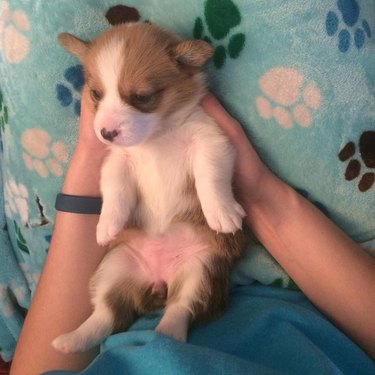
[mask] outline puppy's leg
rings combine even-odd
[[[104,245],[111,241],[123,229],[127,222],[131,213],[134,209],[137,198],[136,187],[130,165],[127,162],[125,154],[119,151],[115,150],[110,153],[103,166],[101,174],[101,180],[100,184],[103,198],[103,205],[102,210],[97,228],[97,241],[100,245]]]
[[[99,344],[114,331],[125,329],[132,323],[135,317],[135,299],[140,292],[140,287],[141,283],[136,283],[132,277],[136,271],[136,267],[129,255],[130,250],[123,245],[111,251],[104,259],[91,281],[91,288],[92,302],[94,310],[91,316],[75,330],[69,333],[61,335],[54,340],[52,344],[54,348],[64,353],[81,352],[86,351]]]
[[[207,277],[206,268],[206,263],[209,259],[209,255],[204,256],[194,257],[183,265],[170,283],[168,294],[167,305],[163,316],[160,322],[156,328],[156,331],[172,337],[181,341],[186,341],[188,330],[190,323],[195,316],[197,306],[206,306],[207,302],[204,290]]]
[[[233,149],[225,138],[217,134],[209,134],[197,141],[193,160],[193,170],[198,198],[201,204],[204,215],[210,228],[216,232],[225,233],[233,233],[242,228],[242,220],[245,215],[243,208],[237,203],[233,195],[232,188],[232,178],[234,167],[234,161],[235,155]]]
[[[51,343],[55,349],[67,354],[67,353],[84,352],[99,344],[112,333],[113,325],[113,318],[112,313],[107,306],[103,304],[100,306],[96,305],[93,314],[80,326],[74,331],[59,336]]]

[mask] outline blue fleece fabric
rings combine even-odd
[[[66,30],[84,39],[91,39],[117,21],[149,21],[189,38],[203,39],[213,44],[214,56],[206,66],[209,87],[243,126],[262,159],[279,176],[317,206],[356,241],[375,251],[375,0],[176,0],[54,0],[1,0],[0,6],[0,165],[3,184],[0,193],[0,354],[6,361],[11,360],[24,316],[36,287],[48,250],[55,217],[54,200],[60,189],[76,142],[83,76],[81,63],[57,44],[57,34]],[[291,279],[261,246],[253,246],[233,273],[232,283],[245,285],[255,280],[265,285],[294,286]]]
[[[229,308],[221,318],[208,324],[191,330],[187,343],[181,343],[153,331],[160,318],[160,313],[141,318],[126,332],[112,336],[103,344],[101,353],[88,368],[79,374],[86,375],[111,375],[121,374],[142,375],[146,374],[159,375],[213,375],[217,374],[228,375],[282,375],[321,375],[356,374],[365,375],[375,374],[375,363],[314,308],[300,292],[293,291],[253,284],[249,286],[237,287],[232,290]],[[53,371],[44,375],[67,375],[75,372]]]

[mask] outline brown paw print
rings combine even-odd
[[[360,176],[361,176],[357,186],[361,192],[365,192],[372,188],[375,182],[375,171],[371,171],[375,168],[375,131],[364,131],[359,139],[358,150],[354,142],[351,141],[346,144],[338,154],[339,159],[343,162],[349,161],[345,173],[345,179],[350,182]]]
[[[140,15],[137,9],[123,5],[119,5],[109,8],[105,15],[106,18],[111,25],[117,25],[122,23],[135,22],[140,20]]]

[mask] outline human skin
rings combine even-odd
[[[375,260],[341,230],[318,209],[272,173],[261,161],[246,137],[239,123],[232,118],[211,94],[204,98],[202,105],[206,112],[211,115],[225,132],[237,150],[236,178],[239,188],[240,200],[247,214],[246,220],[257,238],[292,278],[309,299],[340,329],[350,337],[375,360],[375,319]]]
[[[248,224],[258,239],[294,280],[311,301],[344,332],[361,346],[371,357],[375,359],[375,277],[375,260],[368,255],[341,230],[310,203],[276,176],[264,165],[247,139],[239,123],[232,118],[212,95],[207,95],[201,103],[206,112],[213,117],[229,138],[237,151],[235,177],[240,201],[246,211]],[[62,354],[54,350],[51,345],[52,340],[60,334],[71,331],[87,319],[91,312],[88,290],[89,280],[105,254],[105,249],[97,245],[95,236],[98,215],[85,215],[57,212],[54,231],[50,248],[41,278],[20,336],[11,370],[11,375],[33,375],[52,369],[82,370],[97,355],[97,349],[84,353],[69,355]],[[95,136],[92,125],[93,115],[88,109],[89,97],[85,89],[83,101],[78,142],[66,176],[62,191],[67,194],[87,196],[100,196],[99,182],[100,170],[106,151],[105,147]]]
[[[91,277],[105,254],[105,249],[97,245],[96,238],[96,227],[99,215],[86,215],[57,212],[53,234],[50,247],[40,280],[20,335],[11,369],[11,375],[21,375],[38,374],[44,371],[58,369],[81,370],[99,353],[97,349],[86,353],[66,355],[56,351],[51,345],[52,340],[61,334],[73,330],[85,320],[91,313],[91,306],[89,298],[88,284]],[[99,179],[101,165],[106,153],[105,147],[97,138],[93,130],[93,115],[86,104],[89,99],[86,90],[83,96],[79,135],[76,148],[68,169],[62,189],[62,193],[96,197],[100,196]]]

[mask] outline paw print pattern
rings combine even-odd
[[[256,97],[256,106],[260,117],[266,120],[274,119],[282,128],[288,129],[293,127],[293,123],[295,122],[302,127],[310,127],[313,122],[313,111],[320,108],[322,99],[320,90],[314,82],[308,82],[302,73],[292,68],[276,67],[265,73],[259,80],[259,87],[264,95]]]
[[[56,84],[56,95],[58,100],[63,107],[67,107],[74,103],[74,110],[76,115],[79,116],[80,112],[80,95],[82,88],[84,84],[84,80],[83,69],[81,65],[76,65],[68,68],[64,73],[64,77],[68,83],[62,84]]]
[[[358,150],[355,143],[351,141],[346,144],[341,150],[338,155],[339,160],[343,162],[349,161],[345,171],[345,180],[350,181],[357,179],[360,175],[360,179],[358,183],[358,189],[362,192],[366,192],[374,186],[375,180],[375,131],[366,131],[361,134],[359,141]]]
[[[27,15],[21,10],[12,10],[8,1],[3,1],[0,5],[0,50],[3,50],[3,53],[7,61],[13,64],[20,63],[25,58],[29,51],[30,45],[28,38],[23,34],[29,31],[30,25]]]
[[[24,150],[23,155],[24,163],[28,169],[36,171],[41,177],[46,178],[51,174],[57,177],[63,175],[63,164],[66,164],[68,160],[68,151],[64,143],[60,141],[57,141],[51,144],[51,137],[47,132],[39,128],[32,128],[24,131],[21,137],[21,142]]]
[[[213,59],[215,67],[219,69],[223,67],[228,56],[233,59],[235,59],[239,57],[245,45],[245,35],[242,33],[236,33],[231,35],[228,41],[228,37],[233,29],[241,24],[241,15],[236,5],[230,0],[207,0],[205,4],[204,17],[209,32],[211,37],[204,35],[204,21],[199,17],[196,19],[193,33],[195,39],[202,39],[213,45],[217,44],[214,49]],[[220,42],[227,43],[227,46],[218,43]],[[213,42],[211,38],[215,39]]]
[[[29,264],[22,262],[19,265],[22,271],[25,276],[29,286],[31,290],[35,290],[40,278],[41,272],[37,270],[31,268]]]
[[[4,191],[4,203],[5,213],[7,217],[11,219],[15,217],[15,216],[19,216],[25,225],[28,221],[29,216],[28,199],[29,195],[26,186],[22,184],[17,184],[14,179],[10,179],[5,182]]]
[[[356,0],[337,0],[337,11],[329,11],[326,17],[326,29],[327,35],[332,37],[337,35],[338,41],[338,49],[344,53],[349,50],[353,40],[357,49],[361,49],[364,45],[366,41],[366,38],[371,38],[371,29],[367,19],[360,19],[360,6]]]

